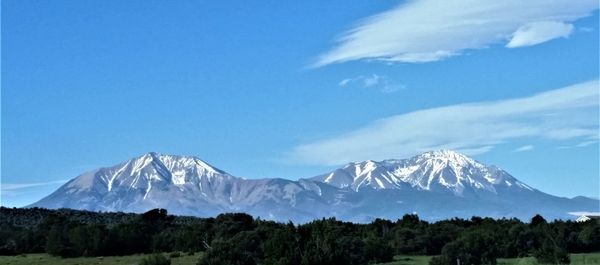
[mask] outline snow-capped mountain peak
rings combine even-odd
[[[165,167],[172,176],[173,183],[177,184],[181,184],[185,183],[185,179],[183,178],[185,175],[204,176],[211,178],[217,176],[229,175],[229,174],[219,169],[196,157],[192,156],[163,155],[162,155],[153,152],[146,155],[150,156]]]
[[[451,150],[443,149],[441,150],[431,151],[412,157],[417,160],[440,160],[438,161],[458,166],[470,166],[485,167],[484,165],[465,155]]]
[[[184,167],[189,168],[195,167],[203,171],[214,173],[227,174],[221,170],[214,167],[202,160],[194,156],[167,155],[154,152],[149,152],[137,158],[131,160],[142,161],[146,160],[153,161],[160,163],[166,167],[170,170],[180,167]]]
[[[196,157],[190,156],[168,155],[161,154],[154,152],[150,152],[126,161],[120,164],[110,167],[101,168],[84,174],[68,182],[65,187],[73,192],[78,193],[85,191],[92,191],[98,193],[121,194],[125,196],[135,196],[140,195],[144,201],[152,191],[156,189],[169,189],[173,187],[194,186],[199,186],[202,190],[202,185],[206,186],[211,185],[215,182],[219,182],[228,181],[236,178]]]
[[[530,188],[526,185],[521,183],[504,171],[496,167],[489,167],[467,156],[451,150],[440,150],[423,153],[408,159],[399,160],[393,159],[376,162],[371,160],[360,162],[350,163],[343,167],[327,174],[311,178],[314,180],[323,182],[341,188],[350,188],[357,191],[363,188],[384,189],[400,189],[407,186],[421,190],[446,190],[458,195],[464,194],[465,190],[472,191],[486,191],[496,193],[497,187],[511,187]]]
[[[555,217],[563,217],[566,213],[576,211],[591,211],[597,208],[598,201],[586,199],[569,200],[542,193],[520,182],[498,167],[485,165],[457,152],[445,150],[424,153],[408,159],[375,161],[370,160],[348,164],[329,173],[314,178],[295,181],[284,179],[244,179],[233,176],[193,156],[166,155],[153,152],[142,155],[113,166],[97,169],[78,176],[30,207],[86,209],[96,211],[116,211],[143,212],[155,208],[164,208],[175,214],[188,215],[213,216],[225,212],[247,212],[264,218],[282,221],[308,222],[316,218],[335,216],[344,220],[369,221],[376,217],[394,219],[406,213],[418,212],[420,217],[435,219],[478,215],[498,217],[516,216],[529,219],[533,214],[542,213]]]

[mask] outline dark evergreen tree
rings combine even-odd
[[[458,263],[463,264],[477,265],[482,264],[487,264],[496,265],[497,251],[495,244],[495,240],[489,231],[482,231],[474,230],[476,231],[471,231],[463,235],[458,239],[445,245],[442,250],[441,257],[434,260],[431,264],[442,264],[453,265]]]
[[[392,248],[388,242],[389,241],[379,237],[369,237],[365,240],[365,244],[364,251],[365,259],[370,263],[380,263],[389,262],[393,260],[394,253]]]
[[[548,222],[541,216],[534,216],[529,224],[515,219],[495,219],[474,217],[470,219],[457,218],[430,223],[422,221],[415,215],[406,215],[395,222],[379,219],[367,224],[357,224],[339,221],[334,218],[318,220],[297,226],[291,223],[285,224],[257,219],[244,213],[223,214],[213,218],[179,217],[169,215],[165,210],[157,209],[141,214],[109,213],[98,213],[65,209],[51,210],[37,208],[23,209],[0,207],[0,255],[13,255],[21,253],[45,252],[62,257],[124,255],[157,252],[207,252],[200,264],[364,264],[389,261],[393,254],[411,254],[442,255],[432,260],[432,264],[455,264],[458,258],[465,264],[493,264],[496,257],[512,257],[535,256],[541,262],[563,264],[568,262],[568,253],[600,251],[600,223],[593,221],[579,223],[568,221],[556,221]]]

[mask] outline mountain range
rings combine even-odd
[[[171,213],[180,215],[213,216],[225,212],[245,212],[264,219],[302,223],[325,217],[336,217],[343,220],[358,222],[367,222],[376,218],[396,219],[407,213],[415,213],[427,221],[457,217],[486,216],[495,218],[514,217],[526,220],[538,213],[549,219],[559,218],[564,219],[572,218],[568,212],[599,211],[600,201],[586,197],[564,198],[547,194],[527,185],[496,166],[488,166],[462,154],[449,150],[440,150],[425,153],[406,159],[396,159],[350,163],[329,173],[295,181],[281,178],[247,179],[233,176],[196,157],[160,154],[151,152],[116,165],[87,172],[69,181],[53,193],[28,207],[65,208],[104,211],[142,212],[155,208],[165,208]]]

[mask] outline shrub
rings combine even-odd
[[[435,256],[430,259],[429,265],[443,265],[452,264],[452,261],[449,260],[448,257],[444,256]]]
[[[444,264],[449,265],[457,264],[457,260],[462,264],[469,264],[473,265],[486,264],[495,265],[496,263],[497,251],[495,250],[494,239],[487,231],[471,231],[464,234],[458,239],[447,244],[443,247],[441,256],[432,259],[430,263],[432,265]]]
[[[393,260],[393,250],[383,238],[371,237],[365,241],[365,256],[369,263],[378,263],[389,262]]]
[[[14,240],[10,240],[4,245],[0,246],[0,256],[9,256],[16,255],[17,253],[15,249],[16,249],[16,244]]]
[[[549,239],[543,243],[541,248],[535,251],[533,254],[539,264],[570,264],[570,258],[568,253],[565,248],[556,243]]]
[[[140,265],[169,265],[171,264],[171,260],[162,254],[156,253],[157,254],[152,254],[147,256],[143,258],[139,264]]]

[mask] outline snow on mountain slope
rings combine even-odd
[[[318,217],[302,208],[309,208],[327,210],[327,205],[319,187],[327,184],[299,182],[282,179],[257,179],[247,180],[233,176],[195,157],[166,155],[151,152],[111,167],[102,168],[82,174],[68,182],[53,193],[30,206],[33,207],[58,208],[68,208],[104,211],[123,211],[140,212],[155,208],[166,208],[171,212],[179,214],[210,216],[223,212],[240,211],[248,211],[271,219],[286,218],[308,220]]]
[[[341,188],[350,188],[356,191],[366,188],[379,189],[405,189],[409,187],[420,190],[433,191],[450,191],[457,195],[462,195],[467,191],[485,191],[496,193],[498,188],[511,188],[534,190],[528,186],[517,180],[506,172],[496,167],[484,165],[466,156],[450,150],[441,150],[424,153],[405,160],[386,160],[378,162],[369,160],[364,162],[350,163],[343,167],[326,174],[311,178],[312,180],[319,181]]]
[[[172,213],[182,215],[213,216],[225,212],[246,212],[262,218],[282,221],[307,222],[317,218],[336,216],[344,220],[363,222],[378,218],[396,219],[407,213],[417,212],[423,219],[438,219],[476,215],[496,217],[515,217],[527,219],[538,213],[550,218],[568,218],[568,212],[597,210],[598,200],[561,198],[543,193],[528,186],[497,167],[484,165],[464,155],[447,150],[426,153],[404,160],[367,161],[350,164],[326,174],[312,178],[295,181],[284,179],[245,179],[233,176],[195,157],[148,153],[116,165],[87,172],[71,180],[49,195],[28,207],[65,208],[106,211],[142,212],[155,208],[164,208]]]
[[[213,191],[208,186],[217,186],[224,182],[238,179],[221,170],[215,168],[203,161],[195,157],[163,155],[155,153],[148,153],[115,166],[96,170],[84,174],[72,180],[62,187],[72,192],[78,193],[85,191],[92,191],[98,193],[131,193],[128,195],[141,195],[144,200],[150,195],[153,190],[161,190],[168,189],[172,185],[183,191],[186,185],[191,185],[198,186],[199,191]]]

